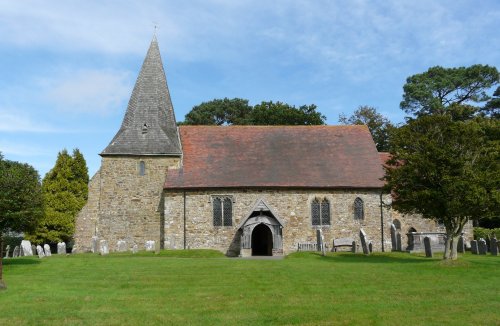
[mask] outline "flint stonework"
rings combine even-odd
[[[471,253],[477,255],[479,254],[478,243],[478,241],[476,240],[472,240],[471,243]]]
[[[48,257],[51,256],[51,250],[49,245],[48,244],[44,244],[44,248],[43,246],[45,255],[46,256]]]
[[[66,254],[66,246],[65,242],[59,242],[57,245],[57,253],[60,254]]]
[[[431,243],[431,239],[428,237],[424,237],[424,245],[426,257],[432,258],[433,256],[432,248]]]
[[[487,253],[487,245],[485,240],[481,238],[478,242],[478,246],[479,254],[482,255],[486,255]]]
[[[100,240],[99,245],[99,251],[101,255],[105,255],[109,254],[109,249],[107,240]]]
[[[23,250],[23,255],[26,256],[33,256],[33,253],[30,241],[26,240],[22,240],[21,242],[21,246]]]
[[[39,259],[40,258],[46,257],[45,256],[44,251],[42,247],[39,245],[38,244],[36,248]]]

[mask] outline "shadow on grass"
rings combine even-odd
[[[289,255],[288,258],[292,259],[297,258],[301,258],[320,259],[324,261],[331,262],[354,263],[352,264],[361,263],[412,263],[410,264],[419,263],[426,263],[434,261],[440,261],[442,256],[438,255],[431,258],[427,258],[424,256],[406,253],[376,253],[369,255],[365,255],[358,253],[355,254],[346,252],[333,253],[329,253],[325,256],[320,255],[322,253],[312,252],[297,253]]]
[[[40,262],[39,258],[10,258],[6,259],[4,258],[2,262],[4,266],[9,265],[13,266],[18,265],[29,265],[40,264]]]

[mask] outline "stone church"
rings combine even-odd
[[[388,155],[378,152],[367,126],[177,126],[174,111],[156,38],[153,38],[130,98],[122,124],[115,136],[101,154],[101,166],[89,183],[89,201],[77,217],[76,224],[74,252],[90,252],[92,241],[107,239],[111,251],[117,250],[117,241],[124,241],[129,248],[135,245],[143,249],[146,241],[153,240],[161,248],[169,249],[208,248],[220,250],[229,256],[284,255],[297,250],[299,244],[315,243],[317,230],[321,229],[326,243],[330,248],[334,239],[351,237],[359,243],[359,230],[364,229],[375,250],[391,250],[390,228],[392,223],[398,228],[406,242],[406,232],[437,231],[440,227],[433,222],[414,216],[401,216],[382,203],[390,198],[382,192],[383,161]]]

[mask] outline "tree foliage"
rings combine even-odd
[[[370,131],[377,147],[377,150],[381,152],[389,150],[389,130],[394,127],[390,121],[384,116],[377,112],[375,108],[368,106],[360,106],[350,117],[346,117],[343,113],[339,117],[339,122],[343,124],[356,125],[366,125]]]
[[[499,83],[499,74],[496,68],[486,65],[474,65],[469,67],[449,68],[445,68],[438,66],[429,68],[426,72],[414,75],[408,78],[404,87],[403,101],[401,102],[400,106],[406,113],[417,117],[427,115],[432,115],[436,114],[441,115],[452,112],[456,113],[455,119],[460,120],[470,119],[473,115],[481,110],[481,106],[473,106],[487,101],[491,98],[486,93],[487,90]]]
[[[10,231],[19,232],[25,232],[34,229],[43,215],[42,197],[40,179],[37,171],[30,165],[12,161],[4,160],[0,152],[0,288],[6,288],[2,278],[3,234]]]
[[[223,99],[215,99],[196,106],[186,115],[185,121],[178,124],[197,125],[321,125],[325,123],[326,117],[319,112],[314,104],[297,107],[281,102],[264,101],[254,106],[248,105],[248,100],[236,98],[232,99],[225,98]]]
[[[85,160],[83,156],[78,149],[74,149],[72,157],[66,150],[61,151],[58,155],[54,168],[49,171],[44,178],[42,184],[42,190],[45,206],[45,214],[35,232],[28,234],[27,238],[35,242],[44,242],[55,243],[61,241],[67,242],[71,240],[74,232],[75,222],[75,218],[78,213],[85,204],[88,197],[88,171]]]
[[[498,119],[500,118],[500,85],[495,91],[493,94],[492,98],[487,102],[483,110],[483,113],[487,116],[489,116],[493,118]]]

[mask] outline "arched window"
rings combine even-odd
[[[363,220],[364,218],[364,204],[362,199],[358,197],[354,200],[354,219],[359,220]]]
[[[398,219],[394,219],[393,221],[394,227],[395,225],[396,230],[401,230],[401,223]]]
[[[330,205],[329,201],[325,198],[321,201],[317,198],[315,198],[311,203],[311,213],[312,225],[315,226],[330,225]]]
[[[213,197],[213,226],[232,226],[232,197]]]
[[[145,173],[146,168],[145,163],[144,161],[140,161],[139,164],[139,175],[144,177]]]

